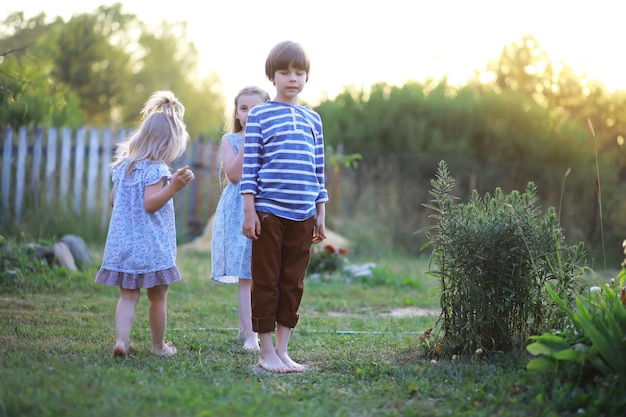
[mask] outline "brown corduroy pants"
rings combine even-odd
[[[289,328],[294,328],[298,322],[299,316],[298,311],[303,294],[305,273],[310,261],[312,238],[315,221],[314,217],[301,221],[295,221],[282,218],[267,213],[257,212],[261,223],[261,232],[259,238],[252,243],[252,258],[251,262],[252,284],[251,294],[252,324],[253,331],[263,333],[275,331],[277,322]]]

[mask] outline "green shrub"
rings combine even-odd
[[[442,316],[438,324],[441,341],[438,350],[452,354],[471,354],[480,349],[484,352],[523,350],[532,334],[554,328],[565,320],[565,313],[553,303],[548,303],[544,282],[553,281],[559,293],[566,298],[577,285],[577,277],[582,276],[586,253],[583,245],[566,246],[554,209],[550,208],[543,216],[538,206],[535,185],[530,181],[524,194],[515,190],[506,196],[498,187],[492,195],[487,193],[482,198],[475,190],[466,204],[455,204],[456,198],[450,195],[455,183],[448,171],[445,161],[440,161],[436,178],[431,181],[432,204],[424,204],[434,211],[435,224],[421,230],[426,233],[428,242],[421,248],[432,247],[432,260],[437,268],[430,272],[440,280]]]
[[[546,283],[547,289],[551,297],[567,315],[567,321],[561,329],[530,337],[534,342],[527,346],[527,350],[536,357],[529,362],[528,369],[535,371],[558,371],[567,379],[582,380],[599,376],[618,376],[617,380],[626,387],[626,309],[624,305],[626,301],[624,286],[626,282],[626,270],[622,270],[617,279],[610,286],[602,282],[576,297],[574,309],[553,291],[550,285]]]

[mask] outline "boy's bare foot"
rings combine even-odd
[[[259,343],[258,339],[254,336],[244,340],[243,348],[244,350],[253,351],[260,351]]]
[[[281,373],[285,373],[290,372],[288,368],[279,357],[275,354],[265,357],[261,356],[257,364],[263,369],[270,372]]]
[[[294,373],[304,372],[306,370],[306,366],[298,363],[294,361],[288,356],[286,352],[284,353],[276,353],[279,358],[287,368],[287,372]]]
[[[163,357],[168,357],[173,356],[177,354],[177,349],[174,345],[173,342],[168,342],[164,344],[159,348],[153,346],[152,349],[152,354],[155,355]]]
[[[124,343],[120,341],[118,341],[115,346],[114,348],[113,355],[115,357],[127,357],[128,355],[128,349]]]

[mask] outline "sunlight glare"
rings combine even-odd
[[[484,71],[486,72],[481,72],[479,75],[479,79],[480,83],[485,84],[490,84],[496,81],[496,74],[492,71]]]

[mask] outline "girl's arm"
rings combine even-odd
[[[194,179],[194,175],[191,170],[188,169],[188,166],[184,166],[172,175],[169,183],[166,183],[166,179],[164,178],[154,184],[145,187],[144,192],[144,207],[147,213],[154,213],[164,206],[176,193],[182,189]]]
[[[230,182],[236,183],[240,180],[242,175],[243,155],[243,143],[239,153],[236,154],[230,142],[227,138],[223,137],[221,149],[223,167],[227,177]]]

